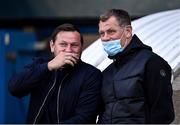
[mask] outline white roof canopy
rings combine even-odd
[[[162,12],[157,13],[146,16],[133,21],[132,24],[133,29],[133,33],[137,34],[137,35],[143,42],[143,43],[148,45],[152,47],[154,52],[156,53],[165,59],[170,65],[174,73],[175,73],[179,70],[180,66],[180,9],[176,9],[178,10],[173,10]],[[82,56],[82,60],[88,63],[93,65],[102,71],[112,62],[107,56],[102,47],[100,39],[96,41],[83,51]]]

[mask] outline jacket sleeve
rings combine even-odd
[[[92,124],[96,123],[96,118],[99,112],[100,103],[101,97],[101,90],[102,76],[100,72],[101,71],[94,73],[90,74],[92,75],[85,81],[84,80],[84,84],[82,88],[82,92],[80,94],[77,106],[75,110],[75,115],[67,120],[63,121],[61,121],[61,123],[66,124],[72,123],[79,124],[91,123]]]
[[[39,80],[40,81],[45,78],[48,72],[49,72],[47,67],[47,63],[41,63],[41,61],[37,59],[33,61],[33,63],[26,66],[25,67],[20,73],[14,74],[10,80],[9,79],[8,88],[9,90],[12,95],[18,97],[22,97],[30,93],[32,90],[34,88],[40,84]]]
[[[174,111],[172,97],[173,89],[172,91],[171,78],[171,68],[166,61],[164,61],[161,57],[157,56],[152,56],[154,57],[151,57],[146,66],[145,77],[145,89],[147,96],[146,100],[148,104],[148,108],[149,112],[147,115],[147,123],[154,123],[159,124],[157,123],[166,124],[171,123],[174,119]]]

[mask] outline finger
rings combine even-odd
[[[70,60],[65,60],[65,64],[70,64],[68,65],[74,66],[74,63]]]
[[[73,54],[73,58],[77,60],[79,60],[79,54],[75,54],[74,56]]]
[[[65,56],[70,56],[76,59],[77,61],[79,58],[79,54],[73,53],[66,53]]]
[[[71,56],[67,56],[66,59],[69,60],[75,64],[77,63],[77,59],[75,59],[75,58]]]

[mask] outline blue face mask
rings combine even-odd
[[[120,42],[121,44],[121,40],[119,39],[115,40],[113,40],[105,42],[102,41],[102,46],[103,44],[104,49],[109,56],[113,56],[120,52],[121,52],[125,49],[121,46]]]

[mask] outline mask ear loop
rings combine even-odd
[[[127,48],[126,47],[129,43],[127,39],[127,37],[124,45],[123,48]],[[124,30],[128,29],[127,28],[127,27],[126,25]]]
[[[126,48],[128,41],[127,43],[127,38],[126,41],[123,47],[125,49]]]
[[[127,38],[123,47],[125,49],[127,45]],[[124,36],[124,31],[126,30],[126,26],[123,31],[123,33],[120,39],[120,41],[121,41],[123,34]]]

